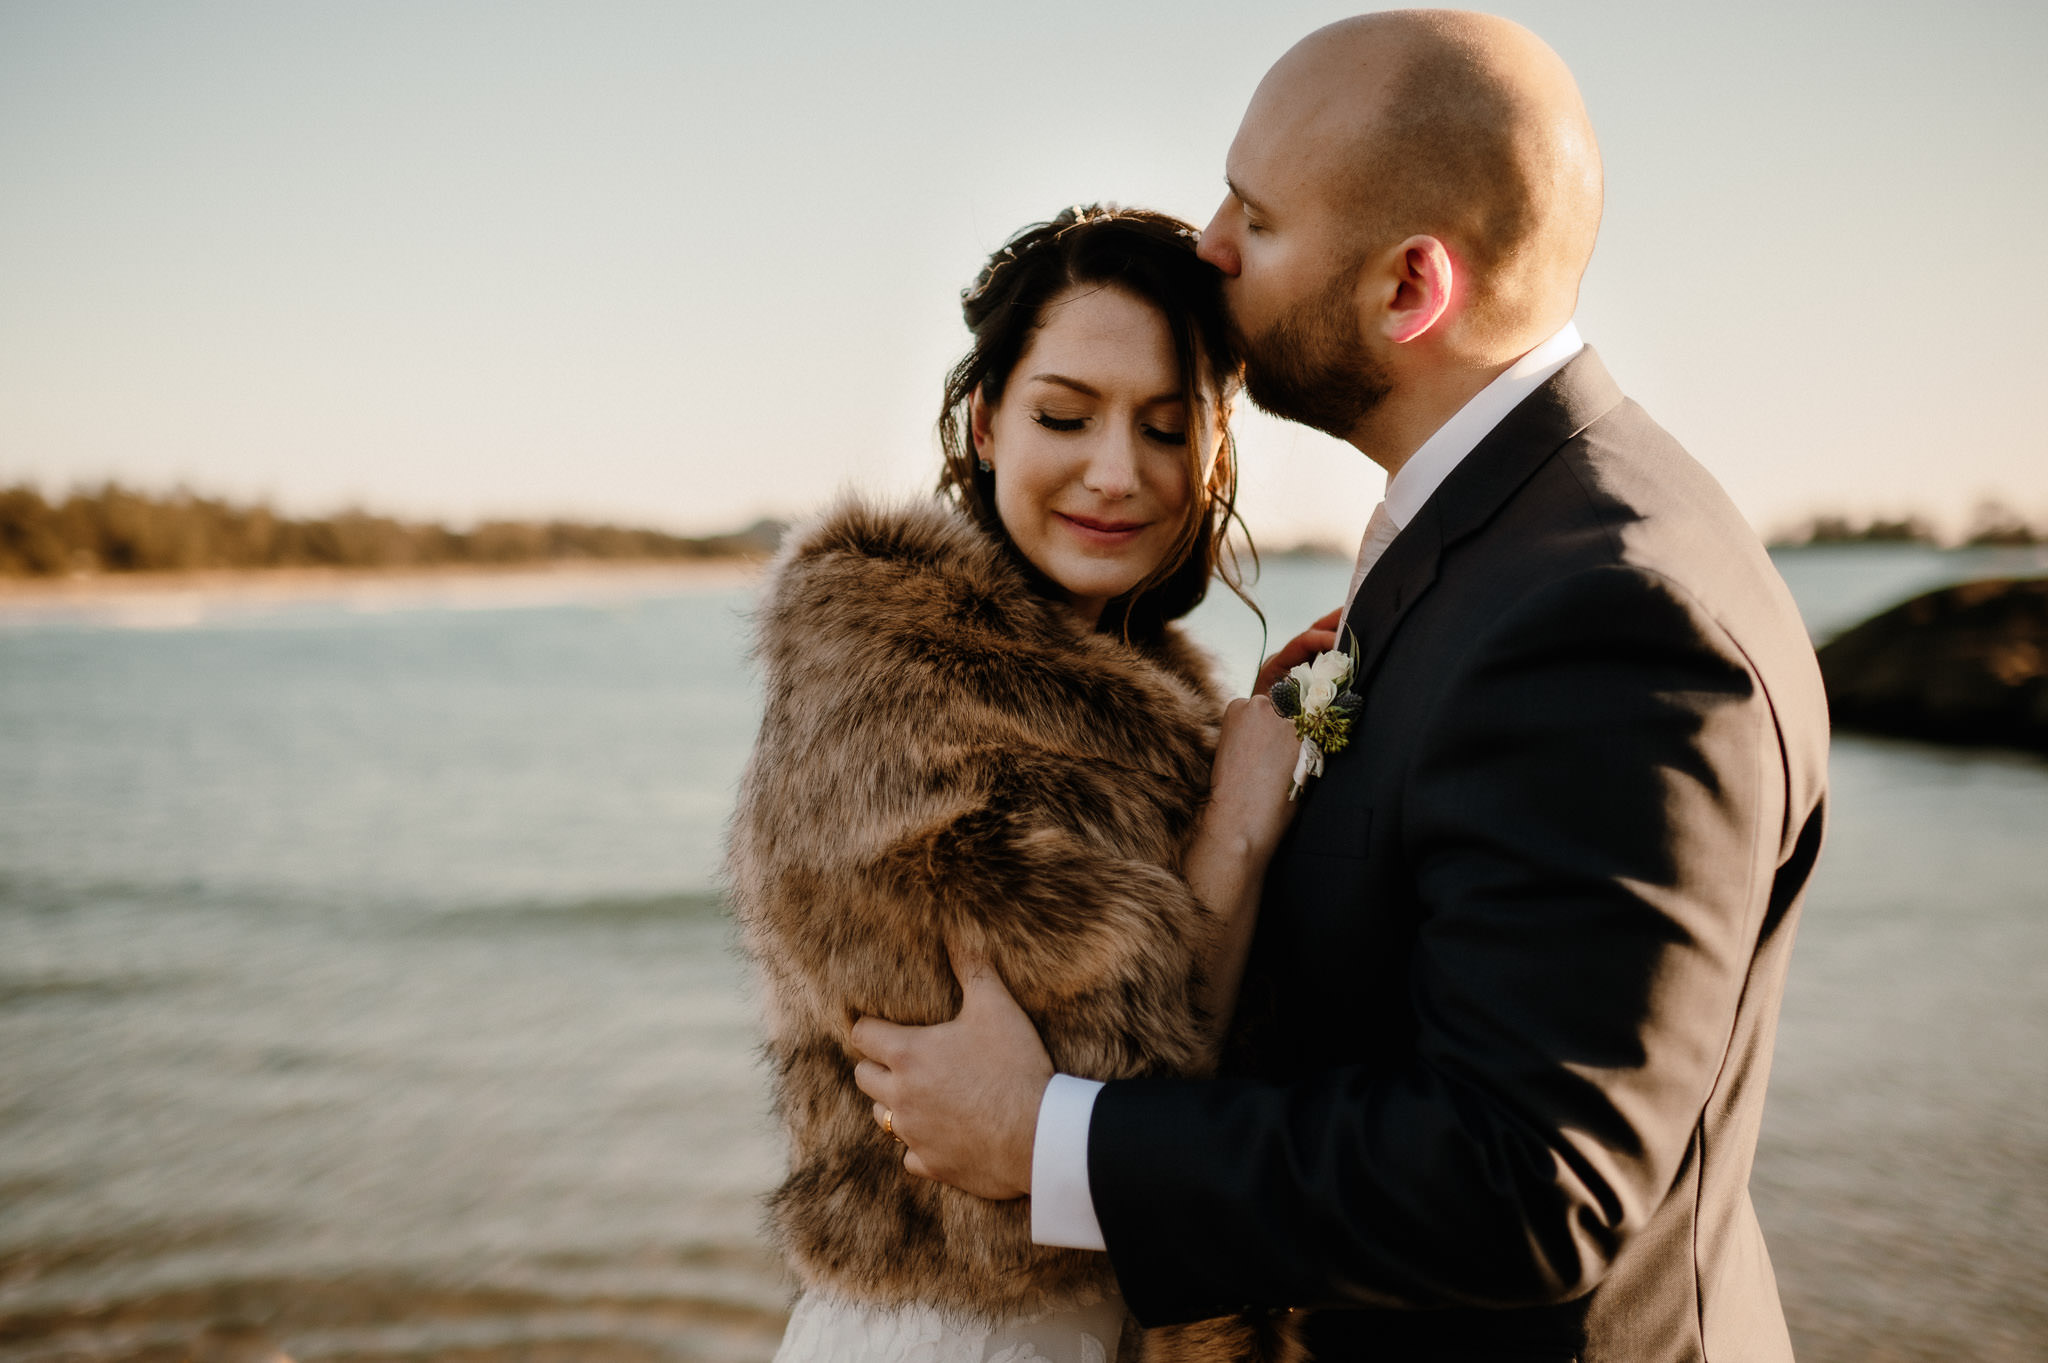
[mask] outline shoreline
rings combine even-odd
[[[0,626],[46,623],[84,623],[143,628],[177,628],[226,617],[254,615],[295,606],[328,604],[364,613],[421,608],[483,609],[624,601],[651,596],[742,588],[757,579],[765,560],[732,558],[704,560],[574,560],[511,564],[453,564],[386,567],[294,567],[93,574],[56,578],[0,577]]]

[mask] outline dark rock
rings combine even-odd
[[[1984,580],[1927,593],[1864,622],[1819,649],[1819,656],[1833,717],[1839,727],[1947,743],[1988,744],[2048,752],[2048,578]]]
[[[787,523],[777,519],[763,518],[742,530],[698,540],[705,552],[717,555],[735,555],[757,557],[773,556],[787,529]]]

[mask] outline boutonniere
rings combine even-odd
[[[1339,753],[1347,746],[1352,722],[1363,706],[1362,698],[1347,685],[1356,674],[1356,658],[1352,652],[1334,650],[1318,654],[1311,662],[1297,665],[1270,689],[1269,696],[1280,715],[1291,720],[1301,743],[1289,796],[1290,802],[1299,796],[1310,778],[1323,774],[1325,757]]]

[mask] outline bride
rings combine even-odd
[[[789,1175],[769,1200],[773,1234],[802,1287],[777,1363],[988,1363],[1251,1358],[1284,1357],[1284,1332],[1261,1316],[1142,1333],[1127,1320],[1106,1255],[1032,1244],[1029,1199],[991,1203],[907,1173],[889,1122],[853,1085],[849,1030],[862,1014],[921,1024],[950,1018],[961,1003],[949,951],[987,959],[1032,1019],[1060,1071],[1099,1079],[1209,1069],[1242,972],[1263,869],[1285,825],[1296,738],[1264,701],[1223,704],[1204,656],[1174,626],[1217,577],[1236,588],[1222,547],[1236,488],[1227,416],[1237,370],[1214,274],[1195,257],[1195,232],[1165,214],[1089,206],[1022,231],[986,263],[963,305],[974,343],[946,383],[938,498],[886,508],[849,499],[789,536],[759,607],[757,647],[766,709],[732,826],[726,874],[745,946],[760,974],[777,1105],[789,1145]],[[1332,639],[1326,619],[1269,661],[1254,694]]]

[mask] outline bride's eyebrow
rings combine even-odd
[[[1086,396],[1099,399],[1103,396],[1097,389],[1079,380],[1054,373],[1046,372],[1031,375],[1029,381],[1049,383],[1067,388]],[[1171,392],[1146,399],[1141,405],[1152,406],[1167,403],[1180,403],[1184,396],[1178,392]]]
[[[1079,380],[1054,373],[1042,372],[1031,376],[1031,381],[1049,383],[1068,388],[1089,397],[1100,398],[1101,394],[1097,389]]]

